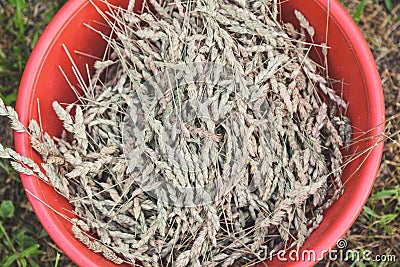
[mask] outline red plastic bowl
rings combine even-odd
[[[354,137],[368,131],[367,138],[353,146],[351,151],[360,150],[376,145],[367,155],[358,158],[345,168],[342,180],[347,182],[343,196],[324,212],[324,220],[306,241],[300,253],[305,250],[313,250],[317,256],[332,248],[351,226],[360,212],[373,186],[380,163],[383,147],[382,139],[374,138],[382,132],[384,119],[384,105],[381,84],[374,60],[364,38],[351,18],[336,0],[284,0],[280,7],[283,20],[294,22],[293,9],[301,11],[315,28],[316,32],[315,41],[320,43],[326,41],[331,48],[328,57],[330,77],[345,81],[343,89],[344,98],[349,102],[348,114],[355,132]],[[95,33],[83,25],[86,23],[99,28],[97,21],[103,21],[88,0],[70,0],[57,14],[41,36],[27,64],[20,86],[17,102],[17,110],[23,124],[27,125],[31,119],[38,119],[38,98],[40,103],[40,108],[44,130],[53,135],[60,134],[62,126],[51,106],[52,101],[73,102],[75,97],[59,70],[60,65],[66,72],[68,77],[73,78],[71,64],[62,48],[63,43],[68,48],[83,74],[87,62],[90,68],[95,60],[72,52],[76,50],[101,57],[105,48],[105,42]],[[38,198],[27,194],[33,208],[43,226],[54,241],[76,264],[83,266],[115,266],[98,254],[93,253],[73,237],[70,223],[56,214],[36,198],[42,200],[61,213],[71,216],[71,207],[66,199],[57,194],[52,188],[37,178],[21,174],[23,186]],[[17,151],[40,162],[38,155],[33,152],[27,134],[15,133],[15,144]],[[309,266],[314,264],[316,259],[285,262],[272,261],[271,266]],[[110,1],[125,6],[128,1]],[[330,30],[326,33],[327,18]],[[99,1],[95,1],[102,8],[106,8]],[[318,53],[314,51],[314,57],[318,61]],[[342,85],[337,83],[339,91]],[[360,170],[356,171],[361,164]]]

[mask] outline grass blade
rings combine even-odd
[[[362,15],[367,1],[366,0],[362,0],[358,6],[353,16],[353,18],[356,24],[358,25]]]
[[[60,255],[57,251],[56,260],[55,258],[55,263],[54,267],[58,267],[60,256]]]
[[[367,206],[364,206],[363,211],[365,214],[369,215],[374,218],[380,218],[380,216],[373,210]]]
[[[393,5],[391,0],[385,0],[384,2],[386,7],[388,11],[392,11],[393,9]]]
[[[16,254],[12,254],[14,255],[9,256],[3,264],[3,267],[7,267],[12,265],[17,259],[17,255]]]
[[[34,245],[26,249],[19,254],[20,258],[24,258],[30,255],[35,255],[43,253],[41,252],[43,251],[39,250],[39,245],[37,244]]]

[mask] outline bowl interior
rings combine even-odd
[[[54,100],[66,103],[75,101],[76,97],[61,73],[60,66],[73,84],[77,85],[72,69],[71,63],[63,47],[65,45],[82,74],[86,73],[86,65],[91,69],[95,58],[83,55],[83,53],[102,58],[105,48],[105,41],[96,33],[84,25],[87,24],[104,32],[110,30],[101,24],[103,20],[89,1],[73,0],[67,3],[52,21],[41,37],[29,60],[21,82],[17,103],[17,110],[21,120],[26,126],[31,119],[38,119],[39,106],[44,130],[53,135],[60,135],[62,126],[51,106]],[[328,66],[330,77],[340,81],[334,85],[337,92],[342,92],[345,99],[349,104],[348,114],[353,126],[354,138],[371,129],[364,137],[373,137],[383,131],[384,109],[382,92],[379,77],[370,51],[361,34],[351,19],[336,0],[329,1],[323,0],[285,0],[280,5],[282,20],[296,23],[292,10],[297,9],[304,14],[316,31],[315,43],[327,43],[330,48],[328,55]],[[382,144],[377,144],[377,138],[371,138],[353,145],[349,153],[364,150],[375,145],[374,149],[357,158],[346,167],[342,179],[346,184],[343,196],[324,212],[324,219],[321,224],[306,241],[300,252],[312,249],[318,257],[296,262],[272,262],[270,266],[308,265],[316,260],[325,252],[334,246],[339,238],[343,236],[357,217],[369,194],[374,182],[379,165],[382,152]],[[42,201],[63,214],[71,216],[71,207],[67,200],[60,196],[48,185],[34,177],[20,175],[24,186],[30,193],[28,197],[40,221],[54,241],[73,261],[83,266],[115,266],[100,255],[93,253],[73,237],[70,223],[49,209]],[[17,151],[40,162],[40,157],[32,151],[27,134],[15,134],[15,142]],[[312,53],[314,60],[323,63],[320,50],[314,49]],[[115,1],[120,5],[126,5],[128,1]],[[99,1],[95,1],[103,9],[107,8]]]

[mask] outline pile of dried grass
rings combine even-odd
[[[313,37],[314,29],[300,13],[296,12],[302,29],[298,32],[289,24],[282,25],[277,18],[277,4],[272,1],[156,1],[151,2],[154,14],[145,3],[141,14],[109,5],[109,12],[101,13],[113,31],[114,38],[102,35],[109,43],[105,59],[95,63],[96,72],[89,84],[84,83],[78,72],[77,77],[84,94],[79,96],[79,103],[64,105],[54,102],[53,107],[69,135],[54,139],[41,130],[37,122],[32,121],[27,130],[19,121],[15,111],[1,103],[0,115],[9,117],[14,130],[30,133],[32,147],[42,155],[44,172],[30,159],[21,156],[10,149],[0,149],[0,156],[11,158],[16,171],[37,176],[53,185],[56,190],[69,199],[80,219],[72,219],[74,236],[90,249],[117,263],[139,261],[146,266],[228,266],[260,261],[271,256],[268,251],[300,247],[322,220],[322,213],[342,192],[343,186],[340,180],[343,163],[341,148],[349,138],[349,121],[341,112],[347,105],[330,87],[330,81],[320,73],[321,68],[307,56],[311,46],[326,46],[306,42],[307,36]],[[99,240],[87,236],[85,232],[95,233]]]

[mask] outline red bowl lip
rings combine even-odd
[[[16,105],[16,109],[20,120],[25,126],[29,124],[32,111],[28,109],[35,100],[34,98],[37,82],[37,78],[40,73],[48,55],[55,42],[69,21],[84,8],[91,3],[86,0],[70,0],[60,9],[43,32],[33,50],[28,61],[23,74],[20,85]],[[38,178],[22,174],[20,175],[24,189],[29,191],[33,194],[26,194],[31,204],[34,211],[42,225],[53,240],[72,261],[82,266],[94,266],[107,261],[99,254],[92,252],[87,249],[89,253],[82,253],[81,249],[75,245],[80,241],[70,237],[71,233],[65,228],[61,226],[61,220],[64,220],[45,205],[31,195],[44,196],[42,189],[43,183]],[[28,135],[24,133],[18,133],[14,132],[14,139],[16,151],[22,155],[32,157],[33,153],[30,144]]]
[[[352,45],[357,56],[358,63],[364,75],[368,96],[370,100],[370,124],[377,126],[370,135],[378,135],[384,130],[385,112],[384,101],[380,77],[370,50],[362,34],[353,20],[337,0],[318,0],[315,2],[326,8],[329,4],[330,14],[335,22],[339,25],[343,33]],[[28,125],[31,111],[25,109],[32,103],[37,82],[37,76],[40,72],[51,48],[64,27],[80,10],[90,3],[86,0],[69,0],[60,10],[52,20],[39,39],[28,61],[20,84],[16,107],[20,120],[24,125]],[[82,253],[75,245],[76,240],[71,240],[66,229],[60,229],[58,219],[53,219],[54,213],[47,207],[36,200],[31,195],[27,194],[29,200],[37,216],[57,245],[75,262],[83,266],[92,266],[96,264],[95,253]],[[345,234],[357,218],[369,196],[373,186],[375,179],[364,179],[364,190],[355,192],[358,205],[351,205],[343,211],[342,216],[346,219],[336,222],[336,231],[331,231],[317,241],[313,248],[317,253],[334,247],[338,239]],[[362,169],[362,175],[367,175],[371,177],[376,177],[380,165],[383,149],[383,142],[380,142],[371,152]],[[32,155],[28,134],[15,133],[15,145],[17,152],[28,157]],[[21,174],[22,181],[24,188],[36,195],[42,195],[41,186],[37,178]],[[290,266],[300,266],[313,265],[313,261],[305,261],[301,262],[293,262]],[[373,145],[378,139],[374,139],[369,143]]]
[[[362,168],[360,176],[364,177],[363,182],[363,189],[356,192],[352,192],[354,202],[344,208],[341,214],[342,220],[337,220],[331,224],[335,227],[335,231],[330,231],[316,242],[315,241],[313,250],[319,255],[326,254],[328,250],[335,247],[339,238],[343,237],[353,224],[362,210],[372,190],[381,162],[384,144],[382,134],[385,127],[385,108],[383,92],[379,73],[376,66],[372,53],[363,35],[354,21],[341,4],[336,0],[318,0],[318,4],[329,10],[333,20],[340,28],[343,34],[354,49],[358,63],[358,67],[360,68],[363,75],[369,100],[369,114],[364,114],[369,117],[370,125],[376,127],[371,131],[370,136],[378,136],[369,141],[369,146],[376,146],[371,151]],[[304,261],[291,263],[287,266],[307,266]],[[316,261],[308,261],[310,267]]]
[[[339,219],[331,223],[334,230],[330,230],[323,236],[316,241],[313,241],[313,247],[311,248],[317,257],[328,254],[329,250],[335,247],[339,239],[343,237],[353,224],[362,210],[372,190],[381,162],[384,144],[384,138],[380,135],[384,132],[385,124],[385,108],[383,92],[379,73],[376,66],[372,53],[363,35],[354,21],[341,4],[336,0],[317,0],[316,3],[330,11],[331,18],[333,22],[340,26],[341,31],[351,45],[358,61],[358,65],[364,77],[365,89],[369,99],[369,114],[365,114],[369,119],[370,125],[375,126],[373,130],[370,132],[370,136],[377,136],[369,141],[369,146],[374,146],[364,163],[359,176],[364,177],[363,182],[362,189],[352,192],[352,199],[354,202],[344,208]],[[289,263],[285,262],[281,266],[312,266],[319,260],[305,259]]]

